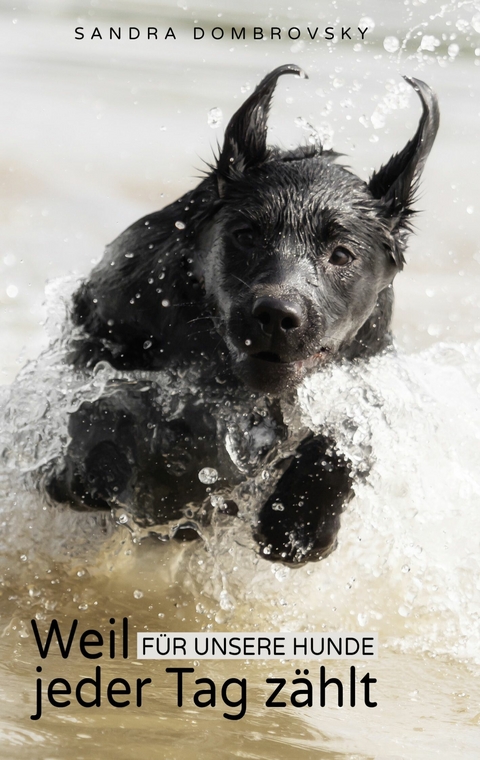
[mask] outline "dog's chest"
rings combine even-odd
[[[154,448],[159,445],[165,458],[169,460],[170,467],[181,476],[187,472],[200,471],[206,467],[216,470],[219,478],[235,483],[246,477],[254,477],[262,467],[273,465],[291,453],[306,434],[306,429],[301,425],[298,412],[293,405],[243,391],[211,383],[189,384],[188,391],[183,383],[180,388],[166,392],[162,390],[154,400],[160,418],[156,425],[158,441],[152,443]]]
[[[200,376],[176,377],[167,376],[158,375],[154,382],[139,382],[135,389],[130,383],[128,391],[129,413],[136,421],[136,438],[138,442],[135,458],[138,466],[136,494],[137,515],[141,520],[144,514],[155,522],[168,514],[180,515],[188,505],[202,506],[216,493],[224,499],[238,498],[239,488],[259,488],[268,492],[282,474],[285,461],[292,456],[301,440],[309,433],[299,422],[299,414],[295,406],[250,393]]]

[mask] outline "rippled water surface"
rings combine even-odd
[[[477,758],[480,744],[480,552],[480,444],[479,192],[478,173],[480,10],[473,2],[341,3],[330,11],[317,2],[261,11],[249,0],[236,12],[219,3],[130,4],[104,1],[86,7],[42,1],[0,7],[2,34],[0,77],[4,117],[1,124],[0,373],[1,532],[0,743],[6,759],[97,758],[106,754],[120,758],[327,758],[374,759]],[[280,81],[272,111],[270,140],[290,145],[308,139],[315,128],[363,178],[403,146],[415,130],[420,106],[400,75],[414,75],[430,83],[440,96],[442,127],[426,168],[407,266],[395,282],[397,351],[363,364],[332,367],[299,388],[299,404],[305,424],[332,434],[360,473],[352,501],[343,517],[338,549],[325,561],[294,570],[259,559],[245,524],[217,517],[202,541],[182,546],[144,539],[132,523],[119,524],[119,514],[97,518],[47,504],[41,479],[67,442],[67,415],[81,400],[97,397],[112,374],[106,365],[92,377],[75,374],[63,362],[62,326],[76,276],[86,275],[106,244],[136,219],[191,188],[231,114],[264,73],[290,60],[306,68],[310,80]],[[110,618],[129,617],[132,653],[136,630],[377,631],[381,656],[368,668],[375,678],[377,707],[265,708],[265,679],[271,675],[292,679],[296,668],[317,668],[309,662],[200,662],[196,674],[222,682],[231,675],[248,678],[248,709],[242,721],[226,721],[221,707],[198,709],[188,695],[184,708],[176,708],[175,685],[160,662],[101,659],[102,679],[151,677],[154,682],[142,708],[45,708],[41,721],[33,721],[38,659],[30,622],[34,617],[42,630],[54,616],[67,631],[75,617],[81,627],[108,631]],[[366,17],[372,31],[367,43],[290,41],[191,41],[191,27],[272,26],[355,26]],[[175,28],[177,41],[74,41],[73,28],[119,26]],[[96,662],[83,659],[77,650],[65,661],[54,653],[42,662],[44,682],[60,675],[74,684],[93,673]],[[348,662],[328,663],[328,674],[347,679]],[[59,278],[48,286],[49,318],[45,326],[45,280]],[[50,342],[51,347],[14,376]],[[356,661],[361,676],[367,664]]]

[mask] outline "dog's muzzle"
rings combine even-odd
[[[234,312],[228,327],[229,337],[233,346],[234,370],[248,386],[255,390],[274,394],[281,393],[296,386],[303,378],[308,370],[313,368],[326,359],[329,352],[327,348],[320,347],[313,353],[307,350],[309,330],[316,333],[318,326],[312,331],[307,308],[299,299],[274,297],[269,295],[261,295],[248,305],[243,305]]]

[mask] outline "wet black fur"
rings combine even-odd
[[[270,73],[232,118],[226,130],[224,146],[215,165],[200,185],[171,205],[136,222],[107,248],[104,258],[74,296],[73,320],[82,330],[72,343],[71,362],[87,370],[104,360],[117,369],[192,372],[205,391],[201,396],[185,393],[175,408],[165,411],[152,384],[117,381],[99,401],[83,405],[70,420],[71,442],[64,462],[49,486],[50,494],[58,501],[70,502],[78,508],[108,509],[120,503],[128,506],[146,525],[175,521],[187,536],[191,534],[189,515],[208,522],[208,499],[197,472],[207,464],[218,469],[222,494],[243,481],[223,446],[228,415],[219,413],[227,404],[243,422],[246,439],[244,478],[255,478],[264,467],[274,468],[270,490],[259,489],[259,511],[252,530],[266,557],[297,564],[324,557],[334,546],[342,507],[353,491],[349,467],[328,439],[289,429],[282,417],[282,401],[292,403],[295,387],[310,371],[320,370],[326,362],[372,356],[389,345],[394,275],[402,268],[415,191],[439,124],[437,99],[425,83],[407,79],[422,100],[423,112],[415,137],[366,183],[335,162],[338,156],[317,145],[287,151],[266,147],[268,109],[277,79],[282,74],[302,72],[291,64]],[[225,510],[235,513],[243,507],[227,500]],[[261,447],[253,430],[262,425]]]

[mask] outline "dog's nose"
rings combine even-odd
[[[265,296],[256,299],[253,306],[252,314],[254,318],[258,320],[264,333],[271,336],[275,332],[287,332],[295,329],[301,326],[304,318],[303,310],[300,304],[272,297]]]

